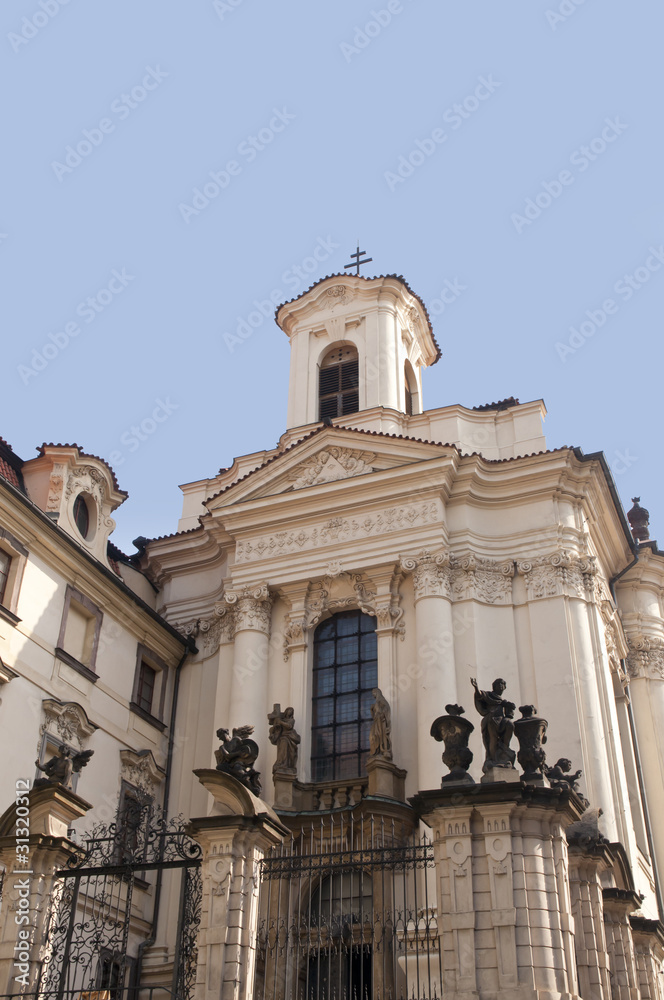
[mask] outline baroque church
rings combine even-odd
[[[0,708],[5,766],[0,777],[0,995],[102,1000],[268,1000],[441,998],[452,1000],[663,1000],[664,733],[664,555],[649,537],[648,515],[637,499],[626,516],[604,456],[572,447],[546,449],[542,400],[424,409],[422,374],[441,357],[425,305],[401,276],[331,275],[277,309],[275,320],[290,345],[287,427],[275,447],[237,459],[213,476],[183,486],[183,515],[171,536],[137,539],[129,556],[112,543],[113,512],[127,499],[108,463],[73,444],[45,444],[27,461],[0,442]]]

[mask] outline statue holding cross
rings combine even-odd
[[[298,749],[301,739],[294,726],[294,709],[288,706],[282,714],[280,704],[275,704],[272,712],[268,714],[268,720],[270,724],[269,738],[271,743],[277,747],[277,757],[273,769],[273,774],[297,774]]]

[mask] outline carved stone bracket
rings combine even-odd
[[[629,654],[627,658],[627,669],[630,677],[637,679],[644,678],[654,680],[664,680],[664,639],[660,637],[641,635],[637,636],[628,636]]]
[[[150,798],[154,798],[157,787],[163,781],[165,774],[158,766],[152,752],[148,750],[136,751],[126,749],[120,751],[121,765],[121,778]]]
[[[605,596],[605,587],[601,578],[597,578],[598,570],[595,557],[586,555],[580,556],[565,549],[561,549],[552,553],[529,560],[523,560],[517,564],[517,572],[524,576],[529,600],[566,595],[592,601]]]
[[[78,750],[82,749],[85,742],[99,727],[90,721],[84,709],[75,702],[63,702],[53,699],[46,699],[41,702],[45,716],[45,720],[40,727],[39,734],[38,753],[41,746],[41,741],[44,733],[48,732],[55,736],[58,740]]]

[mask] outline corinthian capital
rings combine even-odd
[[[654,636],[640,635],[638,636],[628,636],[629,654],[627,660],[627,669],[631,678],[644,678],[656,680],[664,680],[664,639]]]
[[[215,613],[220,617],[228,612],[232,612],[234,633],[248,630],[262,632],[265,636],[270,636],[271,622],[272,599],[266,584],[259,584],[253,587],[246,587],[242,589],[226,591],[221,602],[215,606]]]
[[[404,574],[412,573],[416,600],[426,597],[450,597],[449,567],[450,557],[448,552],[433,553],[428,550],[424,550],[416,556],[402,558],[400,565],[401,570]]]

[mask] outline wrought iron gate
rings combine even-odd
[[[355,821],[347,814],[331,814],[319,820],[263,859],[260,872],[261,921],[259,926],[254,1000],[425,1000],[441,996],[442,967],[438,924],[433,847],[427,836],[405,835],[393,823],[371,816]]]
[[[95,827],[67,868],[56,873],[37,997],[65,1000],[89,996],[120,1000],[137,1000],[149,994],[135,981],[143,945],[150,943],[156,879],[180,879],[177,943],[172,976],[155,997],[170,995],[178,1000],[191,1000],[196,968],[196,936],[200,915],[201,895],[200,846],[185,834],[183,819],[167,820],[145,807],[124,816],[121,823]]]

